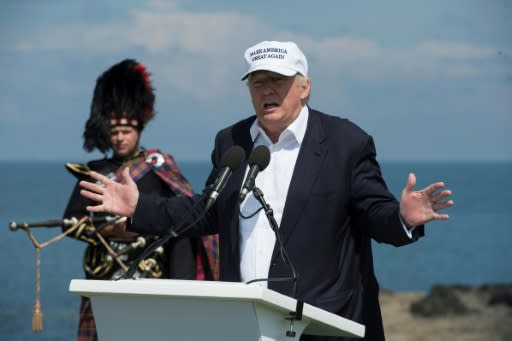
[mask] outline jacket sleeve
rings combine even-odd
[[[386,243],[398,246],[410,243],[414,241],[419,237],[423,235],[423,225],[415,228],[412,239],[407,235],[405,231],[399,215],[399,204],[395,197],[390,193],[384,180],[381,173],[380,167],[376,159],[376,153],[374,143],[372,137],[368,136],[360,151],[354,158],[354,165],[352,169],[352,186],[351,190],[353,211],[357,222],[366,232],[372,238],[378,242]]]

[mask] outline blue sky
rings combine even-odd
[[[375,137],[379,160],[512,160],[512,7],[512,2],[504,0],[442,0],[420,1],[409,0],[371,1],[360,0],[304,1],[195,1],[121,1],[7,0],[0,5],[0,62],[3,76],[0,81],[0,159],[81,161],[101,157],[99,153],[88,154],[82,150],[82,135],[96,79],[101,72],[125,58],[134,58],[145,64],[151,73],[156,93],[156,116],[143,133],[142,144],[148,148],[158,147],[173,154],[178,160],[205,160],[209,158],[215,134],[218,130],[253,113],[247,88],[240,78],[246,68],[243,55],[246,48],[262,40],[291,40],[297,42],[308,58],[312,83],[311,107],[352,120]]]

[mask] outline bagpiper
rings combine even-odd
[[[94,181],[88,175],[91,170],[101,173],[113,179],[118,179],[124,167],[129,167],[131,175],[141,192],[167,197],[192,195],[192,187],[183,175],[172,156],[158,149],[145,149],[140,146],[140,138],[145,127],[155,116],[154,107],[155,97],[149,73],[144,65],[132,59],[126,59],[108,69],[97,78],[90,110],[90,116],[85,124],[83,148],[89,153],[96,149],[105,154],[103,159],[91,161],[85,164],[73,163],[66,163],[66,168],[78,179],[64,213],[64,219],[79,218],[91,214],[86,211],[86,206],[92,203],[80,195],[78,181],[83,180]],[[125,218],[121,217],[93,216],[69,236],[87,243],[83,259],[83,268],[87,279],[109,280],[121,277],[137,258],[157,237],[140,235],[124,231]],[[188,238],[180,237],[172,239],[137,265],[136,277],[212,280],[218,279],[217,235],[203,238]],[[78,341],[97,340],[96,328],[90,300],[83,296],[81,300]]]

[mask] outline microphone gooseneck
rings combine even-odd
[[[270,161],[270,153],[269,149],[265,146],[259,145],[252,151],[249,160],[249,169],[248,174],[244,183],[241,190],[240,195],[239,202],[242,203],[249,192],[250,193],[254,189],[255,185],[255,180],[258,174],[265,169],[268,165]]]
[[[279,278],[265,278],[250,280],[247,284],[260,281],[292,281],[292,290],[291,297],[296,297],[297,285],[297,276],[296,271],[286,250],[280,236],[279,226],[273,215],[273,210],[270,206],[265,200],[262,191],[258,187],[254,187],[253,191],[256,198],[262,206],[271,228],[274,232],[276,237],[276,242],[279,248],[280,254],[285,265],[287,265],[290,272],[291,277]]]

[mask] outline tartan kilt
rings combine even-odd
[[[89,298],[85,297],[81,297],[80,314],[79,319],[78,334],[77,341],[98,341],[97,335],[94,317],[93,315],[91,302]]]

